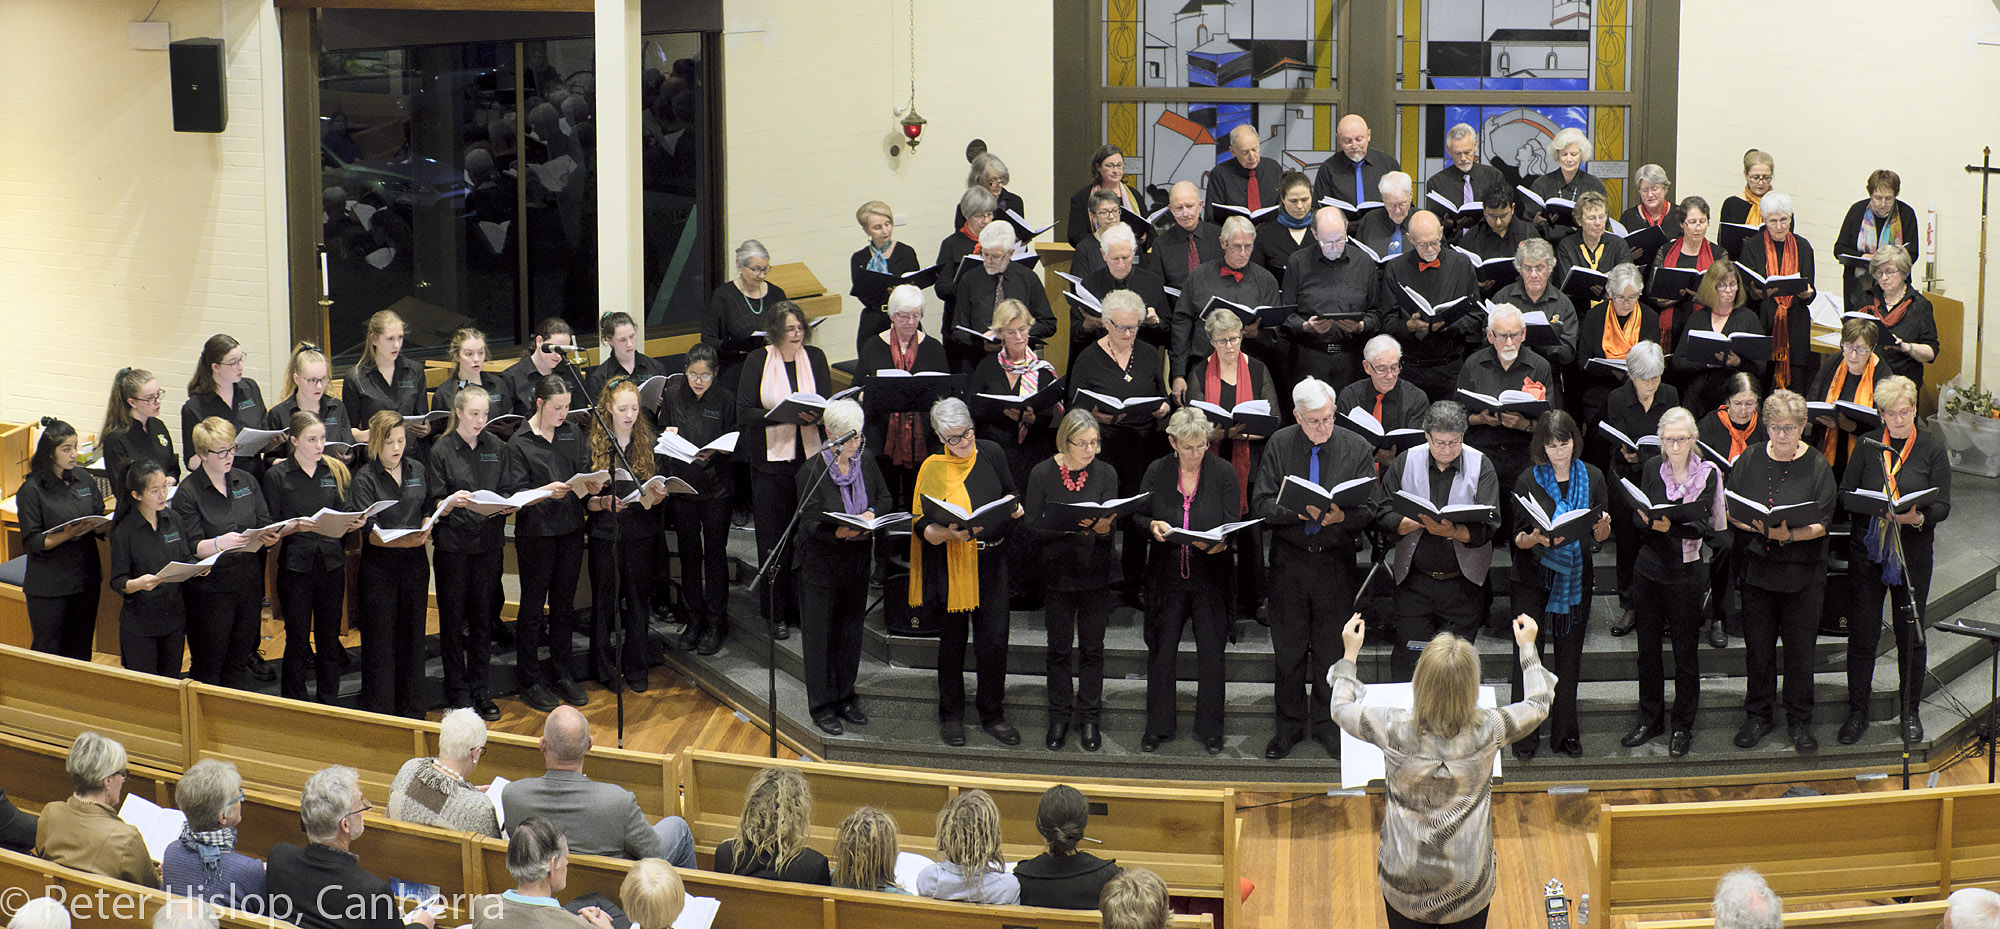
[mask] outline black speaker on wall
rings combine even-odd
[[[171,42],[169,46],[170,80],[174,130],[178,132],[196,132],[219,133],[226,129],[227,119],[224,42],[216,38],[195,38]]]

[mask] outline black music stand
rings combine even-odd
[[[2000,721],[2000,625],[1971,620],[1937,622],[1932,628],[1993,642],[1994,649],[1991,654],[1992,680],[1987,715],[1986,731],[1979,739],[1985,745],[1988,758],[1988,784],[1995,782],[1996,743],[2000,741],[2000,729],[1996,729],[1996,721]]]

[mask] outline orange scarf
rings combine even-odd
[[[1729,457],[1732,461],[1742,454],[1757,429],[1759,414],[1754,412],[1747,424],[1739,431],[1731,422],[1728,412],[1728,405],[1718,406],[1718,419],[1730,437]]]
[[[1640,341],[1642,316],[1640,310],[1635,306],[1632,312],[1627,314],[1623,323],[1618,322],[1617,312],[1607,309],[1600,345],[1606,359],[1622,359],[1626,357],[1630,349]]]
[[[1866,406],[1873,404],[1872,393],[1878,356],[1872,355],[1858,376],[1860,380],[1855,389],[1852,402]],[[1851,376],[1845,360],[1836,361],[1836,370],[1823,401],[1830,402],[1839,400],[1843,392],[1845,381]],[[1837,428],[1827,430],[1820,447],[1830,465],[1835,462],[1838,437],[1842,432]],[[1851,451],[1854,439],[1851,434],[1845,437],[1846,450]],[[1835,413],[1836,422],[1839,414]]]
[[[913,514],[922,517],[925,494],[969,511],[973,508],[964,482],[978,459],[976,445],[974,452],[962,459],[946,451],[929,456],[920,468],[913,496]],[[943,544],[947,576],[947,609],[955,613],[976,609],[980,604],[978,573],[978,543],[949,541]],[[911,536],[908,602],[911,607],[921,607],[924,602],[923,566],[925,541],[921,530]]]
[[[1752,194],[1746,185],[1742,198],[1748,202],[1748,212],[1744,221],[1745,225],[1760,225],[1763,221],[1763,215],[1761,211],[1761,195]]]
[[[1223,445],[1229,446],[1227,457],[1237,478],[1239,491],[1239,514],[1248,512],[1247,495],[1252,465],[1249,440],[1225,440],[1210,443],[1209,452],[1223,458]],[[1221,401],[1222,380],[1219,353],[1212,353],[1207,360],[1204,382],[1205,398],[1218,406],[1225,406]],[[1237,398],[1249,397],[1255,399],[1248,363],[1248,355],[1239,350],[1235,367],[1236,393]]]
[[[1789,325],[1789,310],[1795,298],[1788,296],[1772,297],[1773,375],[1777,388],[1791,387],[1790,359],[1791,355],[1791,331]],[[1788,235],[1781,250],[1766,232],[1762,237],[1764,245],[1764,273],[1767,277],[1780,274],[1789,274],[1798,272],[1797,235]],[[1753,203],[1753,215],[1757,212]]]

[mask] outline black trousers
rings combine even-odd
[[[339,692],[339,630],[345,598],[345,569],[337,565],[327,571],[280,571],[277,591],[284,618],[286,641],[281,671],[281,694],[288,699],[307,700],[306,677],[310,666],[316,679],[316,693],[319,703],[331,703]]]
[[[1044,620],[1047,639],[1045,662],[1050,724],[1098,722],[1101,710],[1103,685],[1104,639],[1109,617],[1110,599],[1103,587],[1077,590],[1048,590],[1044,592]]]
[[[437,551],[433,562],[440,618],[440,636],[446,704],[451,707],[465,707],[480,699],[490,699],[491,628],[499,622],[500,599],[493,594],[503,569],[504,551],[497,548],[491,552],[469,553]]]
[[[1927,663],[1927,644],[1922,621],[1927,609],[1933,563],[1932,533],[1903,532],[1905,567],[1904,583],[1890,589],[1881,582],[1880,565],[1864,560],[1850,560],[1849,589],[1854,600],[1849,604],[1848,687],[1850,712],[1866,712],[1881,631],[1883,598],[1886,593],[1890,602],[1904,712],[1914,712],[1921,701]]]
[[[1405,916],[1387,904],[1385,899],[1385,908],[1389,929],[1457,929],[1483,929],[1487,924],[1490,906],[1467,918],[1449,923],[1430,923],[1418,921]]]
[[[687,494],[669,497],[681,561],[680,574],[683,598],[691,615],[686,618],[699,630],[713,628],[719,631],[726,629],[729,585],[727,544],[732,503],[728,496],[689,498]]]
[[[1289,378],[1279,383],[1296,383],[1305,376],[1313,376],[1331,385],[1344,386],[1357,380],[1362,376],[1359,352],[1343,350],[1329,352],[1324,347],[1295,342],[1291,356],[1291,369]]]
[[[147,635],[132,632],[120,626],[121,665],[128,670],[172,678],[180,677],[185,645],[184,628],[167,634]]]
[[[423,680],[425,629],[430,568],[425,548],[395,549],[366,544],[361,553],[359,579],[362,614],[360,621],[362,652],[362,706],[374,713],[419,716],[425,709],[419,696]]]
[[[1264,561],[1265,533],[1261,526],[1250,526],[1232,534],[1228,554],[1234,561],[1230,591],[1224,604],[1231,619],[1254,617],[1259,602],[1264,596],[1266,590],[1264,583],[1266,574]]]
[[[581,529],[563,536],[541,537],[516,537],[521,593],[516,626],[517,663],[522,690],[553,680],[569,680],[575,619],[574,604],[584,550],[583,533]],[[545,641],[548,647],[548,658],[545,666],[539,653]]]
[[[756,541],[760,564],[766,561],[789,522],[798,504],[796,478],[801,466],[798,461],[777,463],[761,463],[752,470],[752,499]],[[799,620],[799,606],[793,570],[772,570],[762,590],[761,608],[764,619],[796,625]],[[796,550],[788,550],[787,561],[796,564]],[[994,593],[1004,602],[1006,593],[1004,586]]]
[[[1571,608],[1565,632],[1557,633],[1548,620],[1547,606],[1552,575],[1531,553],[1515,548],[1510,553],[1514,560],[1510,576],[1510,594],[1514,612],[1527,614],[1543,627],[1535,642],[1538,656],[1546,657],[1553,645],[1553,660],[1548,666],[1557,678],[1551,710],[1547,722],[1551,742],[1558,745],[1579,735],[1576,700],[1581,661],[1594,592],[1594,565],[1588,556],[1583,564],[1581,600]],[[1520,664],[1510,661],[1510,679],[1514,703],[1525,699],[1525,686]],[[1529,747],[1537,746],[1540,728],[1519,740]]]
[[[1441,581],[1413,568],[1395,591],[1396,644],[1391,653],[1391,677],[1396,682],[1410,682],[1419,657],[1431,638],[1442,632],[1449,632],[1473,643],[1483,623],[1484,589],[1459,573]]]
[[[967,635],[971,637],[975,671],[975,709],[982,726],[1002,721],[1008,637],[1007,571],[1003,548],[980,551],[978,560],[980,606],[968,611],[939,610],[939,718],[945,722],[963,722],[965,706],[964,670]]]
[[[1739,597],[1741,592],[1741,566],[1746,556],[1743,551],[1745,535],[1731,531],[1728,543],[1715,550],[1709,573],[1709,600],[1706,619],[1722,620],[1740,613]]]
[[[815,719],[827,717],[855,700],[854,688],[861,653],[873,542],[871,538],[817,544],[812,571],[798,570],[804,675],[809,711]]]
[[[1343,655],[1342,630],[1353,606],[1355,547],[1344,545],[1316,552],[1282,541],[1272,542],[1270,568],[1270,625],[1275,663],[1276,740],[1295,743],[1308,735],[1332,735],[1337,731],[1329,716],[1331,689],[1326,680],[1327,669]]]
[[[249,678],[247,664],[260,632],[263,587],[261,570],[245,567],[190,580],[185,592],[188,609],[186,640],[190,656],[189,678],[200,682],[247,689]]]
[[[1657,726],[1670,722],[1670,731],[1692,731],[1699,702],[1702,583],[1666,584],[1637,574],[1631,594],[1636,615],[1639,683],[1638,723]],[[1667,640],[1672,644],[1675,696],[1669,720],[1664,714],[1665,671],[1662,648]]]
[[[590,642],[593,675],[607,684],[617,675],[644,680],[651,665],[649,626],[652,609],[652,567],[659,535],[634,533],[620,537],[617,560],[621,566],[618,581],[623,587],[622,598],[613,577],[613,547],[609,537],[592,537],[589,569],[592,582],[593,600]],[[613,616],[621,617],[624,635],[622,661],[614,649]]]
[[[1147,734],[1164,739],[1176,733],[1178,722],[1178,656],[1184,628],[1192,621],[1196,646],[1197,692],[1194,732],[1198,739],[1218,738],[1224,734],[1224,662],[1227,643],[1226,615],[1223,606],[1224,591],[1219,588],[1167,589],[1157,585],[1148,591],[1146,618],[1148,628]],[[1195,558],[1227,556],[1194,554]]]
[[[1755,573],[1747,564],[1742,588],[1747,671],[1746,717],[1771,723],[1778,691],[1779,643],[1783,644],[1784,704],[1787,722],[1793,725],[1811,724],[1813,704],[1812,660],[1818,632],[1824,575],[1799,592],[1776,592],[1755,585]]]
[[[1424,392],[1430,403],[1455,398],[1457,377],[1463,362],[1462,358],[1446,362],[1427,364],[1413,362],[1406,354],[1403,364],[1403,379]],[[1459,338],[1455,334],[1441,335],[1434,334],[1426,338]]]
[[[1636,610],[1636,597],[1634,569],[1643,540],[1643,527],[1639,524],[1636,509],[1630,501],[1630,495],[1615,484],[1620,478],[1607,473],[1607,479],[1614,485],[1608,488],[1611,497],[1612,535],[1615,558],[1615,584],[1621,610]],[[1693,596],[1698,611],[1702,590],[1696,589]],[[1634,484],[1640,483],[1634,475]]]
[[[29,596],[25,598],[32,634],[31,646],[34,651],[86,661],[91,659],[94,628],[100,597],[100,583],[93,583],[84,592],[56,597]]]

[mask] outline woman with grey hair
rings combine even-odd
[[[164,850],[161,864],[163,888],[171,894],[208,900],[235,909],[259,910],[265,890],[265,867],[263,861],[235,852],[238,826],[242,819],[242,778],[233,764],[216,759],[205,759],[188,768],[175,788],[175,802],[188,819],[179,839]]]
[[[969,186],[960,198],[955,230],[941,241],[934,264],[939,278],[932,288],[943,303],[943,330],[948,333],[958,323],[957,308],[959,296],[958,280],[961,273],[972,268],[965,259],[977,257],[980,251],[981,236],[996,216],[996,199],[982,187]]]
[[[501,833],[493,800],[470,781],[487,743],[487,729],[481,717],[467,707],[447,711],[440,724],[439,752],[436,757],[412,759],[404,763],[391,783],[387,813],[392,819],[496,837]]]
[[[1166,282],[1156,270],[1141,265],[1145,249],[1137,231],[1121,222],[1100,233],[1099,240],[1104,261],[1102,266],[1087,274],[1081,274],[1078,293],[1087,292],[1100,301],[1117,290],[1131,291],[1139,296],[1143,308],[1140,338],[1157,347],[1168,347],[1172,335],[1165,319],[1173,306],[1165,290]],[[1080,301],[1070,299],[1070,348],[1067,358],[1072,366],[1089,344],[1105,333],[1101,304],[1097,312],[1088,312]]]
[[[1711,572],[1702,543],[1713,553],[1726,531],[1723,474],[1720,467],[1696,452],[1698,425],[1689,410],[1676,406],[1661,413],[1657,428],[1662,455],[1646,461],[1635,481],[1650,501],[1662,504],[1696,504],[1691,512],[1674,517],[1649,518],[1629,505],[1616,522],[1637,530],[1641,541],[1630,582],[1637,614],[1639,686],[1638,714],[1633,730],[1620,741],[1622,746],[1633,749],[1670,730],[1669,757],[1682,757],[1690,750],[1700,685],[1699,651],[1702,625],[1701,605]],[[1670,639],[1673,648],[1675,695],[1670,717],[1664,700],[1665,672],[1661,648]]]
[[[1666,362],[1657,342],[1641,341],[1627,352],[1626,381],[1612,390],[1606,399],[1601,421],[1635,442],[1655,436],[1662,413],[1680,405],[1680,394],[1673,385],[1662,383]],[[1616,556],[1617,585],[1621,611],[1609,629],[1615,637],[1629,633],[1636,619],[1632,578],[1641,540],[1629,494],[1616,493],[1611,496]],[[1645,461],[1659,453],[1659,445],[1633,447],[1608,438],[1608,434],[1594,428],[1588,445],[1596,449],[1609,480],[1639,482]]]
[[[1716,926],[1731,929],[1783,929],[1783,901],[1756,870],[1745,867],[1728,872],[1718,881],[1712,903],[1712,915]]]
[[[940,737],[949,746],[965,745],[963,664],[968,631],[972,636],[977,687],[974,704],[983,730],[1006,746],[1020,743],[1020,733],[1003,715],[1008,629],[1006,550],[1013,519],[1022,515],[1017,490],[998,445],[977,439],[971,414],[962,399],[946,398],[932,406],[929,419],[945,450],[926,459],[917,477],[908,589],[908,606],[932,612],[940,635],[938,664]],[[1011,516],[989,528],[974,528],[940,510],[931,501],[949,504],[967,513],[996,502]]]
[[[1613,269],[1631,262],[1630,250],[1622,237],[1608,231],[1609,217],[1607,199],[1600,193],[1591,192],[1579,197],[1573,212],[1576,233],[1553,241],[1563,288],[1575,298],[1577,292],[1569,287],[1568,277],[1572,269],[1584,267],[1607,274]],[[1598,287],[1592,287],[1588,295],[1593,306],[1599,305],[1602,298]],[[1604,294],[1610,293],[1608,283],[1601,288]]]
[[[94,732],[84,732],[75,738],[65,765],[75,790],[70,798],[45,805],[38,820],[34,851],[37,856],[63,866],[155,888],[162,882],[139,831],[119,818],[117,812],[126,786],[128,757],[121,743]]]
[[[1006,185],[1011,182],[1011,175],[1005,163],[996,155],[990,152],[981,152],[970,159],[966,183],[968,189],[979,188],[995,199],[994,217],[1004,219],[1008,210],[1024,217],[1028,215],[1023,200],[1019,195],[1006,189]],[[953,217],[955,223],[962,224],[971,215],[962,211]]]
[[[1634,180],[1639,200],[1622,214],[1620,221],[1627,231],[1627,243],[1632,249],[1634,263],[1643,269],[1650,270],[1659,251],[1681,235],[1683,213],[1670,197],[1671,182],[1664,169],[1656,164],[1645,164],[1634,173]]]
[[[1120,488],[1137,487],[1151,461],[1165,449],[1158,428],[1170,411],[1159,352],[1149,345],[1140,349],[1138,335],[1145,310],[1143,300],[1134,292],[1120,290],[1102,298],[1105,333],[1069,361],[1067,404],[1072,409],[1088,409],[1102,428],[1102,455],[1117,474]],[[1128,522],[1122,545],[1122,577],[1126,604],[1138,608],[1146,545],[1142,528]],[[1102,402],[1089,399],[1084,391],[1122,401],[1148,397],[1160,402],[1112,411],[1104,408]]]
[[[1606,285],[1607,299],[1587,313],[1578,337],[1577,358],[1581,367],[1580,420],[1593,424],[1602,418],[1611,391],[1627,379],[1617,365],[1593,363],[1597,358],[1609,362],[1624,362],[1632,348],[1643,341],[1660,342],[1657,313],[1641,299],[1643,284],[1636,268],[1629,264],[1621,264],[1609,270]],[[1590,453],[1592,458],[1602,460],[1603,455],[1601,450]]]
[[[573,914],[564,909],[556,897],[567,885],[568,847],[560,829],[547,818],[532,815],[513,827],[509,835],[506,868],[516,886],[504,893],[475,896],[470,903],[473,929],[498,929],[531,926],[541,929],[613,929],[612,919],[600,907],[588,906]]]
[[[1512,305],[1524,312],[1541,311],[1558,337],[1555,344],[1540,343],[1529,346],[1549,361],[1552,367],[1565,376],[1565,395],[1581,391],[1574,372],[1578,353],[1578,341],[1582,320],[1570,298],[1553,284],[1557,264],[1554,248],[1540,237],[1522,240],[1516,248],[1513,264],[1520,278],[1499,289],[1489,301],[1495,305]]]
[[[1279,408],[1273,379],[1263,363],[1244,352],[1243,323],[1233,310],[1218,307],[1202,321],[1212,350],[1205,358],[1190,360],[1188,401],[1205,402],[1228,412],[1243,403],[1261,400],[1274,412]],[[1262,539],[1258,526],[1240,531],[1232,540],[1234,569],[1225,603],[1230,639],[1235,639],[1238,620],[1256,615],[1263,588]],[[1238,506],[1232,519],[1242,519],[1249,511],[1254,466],[1261,458],[1267,435],[1253,433],[1240,423],[1227,428],[1212,426],[1210,450],[1229,464],[1237,485]]]
[[[1071,263],[1070,273],[1078,277],[1083,277],[1104,267],[1102,241],[1104,235],[1111,227],[1122,225],[1122,202],[1117,190],[1096,190],[1088,198],[1090,230],[1073,243],[1075,250]]]
[[[920,288],[906,284],[893,288],[887,302],[888,329],[873,337],[862,340],[858,353],[857,375],[869,389],[869,402],[878,414],[868,418],[865,428],[866,449],[875,460],[899,510],[908,507],[917,469],[933,450],[922,410],[951,388],[939,387],[922,391],[896,386],[894,373],[945,373],[950,366],[942,342],[922,330],[925,301]],[[887,547],[881,549],[883,564],[887,562]]]
[[[1147,722],[1140,749],[1150,754],[1175,736],[1178,724],[1177,663],[1183,627],[1192,622],[1197,648],[1197,693],[1194,732],[1209,755],[1219,755],[1223,746],[1224,687],[1223,666],[1227,629],[1223,600],[1228,581],[1230,539],[1213,542],[1169,541],[1173,530],[1211,531],[1241,515],[1235,477],[1228,462],[1208,453],[1211,426],[1206,415],[1192,407],[1183,407],[1169,419],[1166,429],[1173,451],[1150,464],[1138,489],[1149,494],[1148,507],[1132,518],[1148,529],[1153,543],[1148,561],[1146,636],[1148,651]]]
[[[835,437],[853,436],[836,447],[829,445],[807,460],[796,476],[797,493],[802,502],[797,555],[804,676],[809,710],[816,725],[828,735],[842,735],[842,721],[864,726],[869,719],[855,698],[854,687],[861,651],[863,618],[866,611],[874,533],[841,517],[867,519],[889,514],[894,503],[874,456],[863,454],[864,413],[859,403],[846,399],[829,402],[822,422]]]
[[[1581,206],[1580,197],[1593,193],[1603,198],[1606,192],[1603,182],[1583,169],[1583,164],[1591,156],[1591,141],[1581,129],[1570,127],[1559,130],[1549,144],[1549,153],[1557,163],[1557,169],[1539,176],[1528,188],[1541,199],[1562,198]],[[1577,231],[1577,217],[1573,211],[1567,218],[1544,210],[1537,210],[1530,217],[1543,237],[1555,241],[1569,237]]]
[[[773,262],[765,246],[756,239],[747,239],[734,252],[735,279],[725,282],[712,293],[702,324],[702,340],[717,344],[723,377],[733,378],[743,361],[762,341],[755,333],[770,330],[770,309],[788,298],[782,288],[766,281]]]
[[[1760,198],[1763,228],[1742,243],[1736,257],[1742,268],[1764,279],[1781,274],[1797,274],[1806,285],[1803,292],[1789,296],[1777,294],[1776,288],[1758,286],[1752,281],[1745,281],[1748,297],[1767,333],[1772,336],[1771,378],[1774,389],[1804,390],[1810,384],[1818,364],[1811,348],[1811,323],[1807,309],[1816,295],[1814,253],[1811,244],[1795,231],[1792,199],[1783,192],[1769,191]]]

